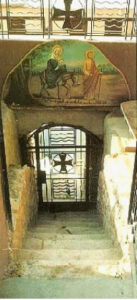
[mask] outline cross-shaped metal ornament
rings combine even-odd
[[[53,159],[54,163],[54,169],[56,166],[60,166],[61,167],[60,172],[61,173],[68,173],[67,168],[67,166],[73,166],[73,159],[67,160],[66,159],[66,155],[68,154],[64,153],[60,153],[60,154],[56,156],[59,156],[60,160],[60,161]]]
[[[73,1],[74,0],[64,0],[65,7],[65,11],[57,8],[53,7],[53,14],[52,18],[55,19],[59,17],[60,17],[64,16],[65,18],[64,23],[62,27],[64,29],[74,29],[75,27],[74,23],[73,25],[73,20],[77,20],[77,23],[81,24],[79,23],[82,21],[83,13],[83,9],[79,9],[77,10],[71,11],[71,5]]]

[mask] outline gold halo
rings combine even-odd
[[[58,48],[61,50],[61,54],[63,50],[61,45],[57,44],[52,47],[52,51],[53,51]]]
[[[93,50],[86,50],[86,57],[88,57],[88,54],[91,53],[93,54],[93,58],[94,57],[94,53]]]

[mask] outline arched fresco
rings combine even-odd
[[[98,48],[91,43],[71,40],[63,40],[57,41],[47,42],[38,46],[30,52],[10,74],[5,85],[4,99],[7,104],[11,106],[37,106],[41,105],[46,106],[91,106],[96,104],[101,105],[110,105],[114,106],[129,99],[129,93],[127,84],[122,74],[102,53]]]

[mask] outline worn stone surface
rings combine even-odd
[[[94,216],[91,212],[80,212],[78,213],[73,212],[69,213],[61,213],[51,214],[43,213],[39,218],[36,226],[30,228],[24,241],[23,248],[18,251],[18,261],[20,264],[20,276],[42,277],[47,278],[86,278],[96,276],[121,277],[130,275],[130,265],[124,262],[120,248],[117,246],[115,247],[113,242],[106,234],[99,222],[98,216]],[[71,216],[73,221],[72,222],[73,226],[71,226]]]
[[[15,119],[14,112],[11,110],[3,103],[2,106],[2,116],[3,126],[4,136],[5,150],[7,167],[9,167],[11,165],[17,165],[21,164],[20,151],[18,138],[17,123]]]
[[[103,169],[100,173],[99,179],[98,198],[98,210],[105,228],[108,233],[112,238],[114,242],[120,245],[124,255],[127,260],[129,260],[129,244],[131,236],[130,235],[130,227],[126,224],[128,224],[128,216],[130,197],[135,155],[134,153],[126,153],[124,150],[125,146],[129,145],[135,141],[129,130],[124,118],[123,118],[117,114],[111,114],[106,117],[105,124],[105,135],[104,140],[105,144],[104,149],[104,160]]]
[[[43,243],[42,239],[35,238],[31,237],[32,238],[26,238],[25,241],[25,248],[28,249],[35,249],[39,250],[42,249]]]
[[[13,243],[12,247],[16,249],[21,247],[22,245],[23,238],[24,238],[29,225],[36,220],[38,205],[38,201],[34,171],[32,168],[25,166],[23,167],[10,167],[9,170],[8,176],[9,180],[10,192],[11,207],[12,211],[12,217],[14,229],[13,236]]]

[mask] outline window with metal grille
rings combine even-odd
[[[45,36],[48,35],[49,39],[53,35],[73,35],[94,36],[119,36],[127,38],[128,37],[135,37],[136,33],[135,25],[136,21],[136,0],[119,0],[115,1],[111,0],[106,0],[102,1],[98,0],[39,0],[33,0],[0,0],[0,23],[2,23],[0,34],[9,36],[10,34],[39,35]]]

